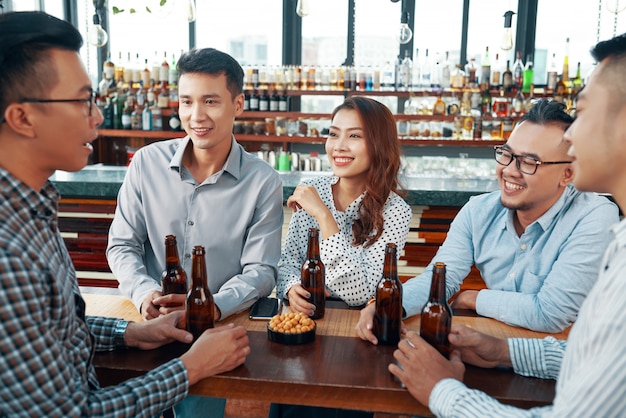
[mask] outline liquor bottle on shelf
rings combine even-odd
[[[142,130],[142,118],[140,106],[137,104],[135,104],[134,108],[130,116],[131,118],[131,129],[136,130]]]
[[[131,129],[132,124],[131,123],[131,115],[133,111],[132,106],[131,106],[129,101],[125,101],[124,107],[123,111],[121,115],[121,123],[122,129],[128,130]]]
[[[418,88],[423,87],[422,83],[421,74],[422,69],[421,62],[419,56],[419,50],[417,47],[415,50],[415,54],[413,58],[414,67],[411,76],[411,86],[417,89]]]
[[[443,100],[442,98],[442,94],[438,94],[435,102],[433,105],[433,109],[432,114],[435,115],[445,115],[446,111],[446,104]]]
[[[408,49],[405,52],[405,57],[402,61],[400,69],[400,73],[401,89],[405,91],[409,90],[411,88],[412,76],[413,64]]]
[[[189,290],[187,294],[185,309],[186,313],[186,323],[187,329],[193,336],[195,342],[205,330],[214,327],[214,308],[214,300],[208,285],[206,264],[205,257],[205,249],[201,246],[194,246],[192,254],[192,282]]]
[[[565,86],[565,90],[569,90],[571,86],[569,76],[569,45],[570,39],[566,38],[565,52],[564,54],[562,71],[561,76],[561,80]]]
[[[269,97],[266,89],[261,89],[258,98],[258,111],[267,112],[269,109]]]
[[[106,60],[103,64],[103,78],[105,79],[114,81],[115,79],[115,65],[111,60],[110,51],[107,55],[107,59]]]
[[[505,91],[511,91],[513,88],[513,74],[510,68],[510,62],[508,59],[506,62],[506,68],[504,72],[503,71],[502,82],[502,86]]]
[[[525,99],[523,94],[521,90],[517,90],[516,94],[515,95],[512,100],[512,113],[516,116],[522,116],[525,112]]]
[[[502,66],[499,58],[499,54],[496,52],[496,57],[493,65],[491,71],[491,78],[489,82],[491,88],[499,88],[502,83]]]
[[[445,60],[441,67],[439,79],[440,79],[440,84],[442,88],[447,89],[451,87],[451,71],[450,67],[451,65],[449,61],[449,51],[446,51]]]
[[[558,77],[558,71],[556,58],[556,54],[554,52],[550,61],[549,66],[547,73],[547,77],[546,92],[548,94],[553,94],[556,88]]]
[[[396,245],[393,243],[386,243],[383,272],[382,276],[376,287],[375,310],[373,322],[373,332],[376,336],[380,344],[389,345],[395,345],[399,342],[401,333],[402,305],[402,285],[398,277],[397,270],[397,256]]]
[[[259,96],[257,90],[253,90],[250,95],[250,111],[259,111],[260,109],[260,103]]]
[[[284,89],[282,93],[279,97],[278,100],[278,111],[281,112],[285,112],[289,111],[289,98],[286,91]]]
[[[513,65],[513,85],[515,89],[520,90],[522,89],[523,81],[523,76],[524,66],[521,57],[521,52],[517,50],[516,55],[516,59]]]
[[[583,82],[581,74],[580,62],[577,63],[577,68],[576,75],[572,82],[572,94],[574,97],[581,91],[583,86]]]
[[[169,77],[169,64],[167,60],[167,52],[164,52],[163,59],[163,61],[160,66],[159,71],[159,80],[161,84],[165,83],[167,86],[167,84]]]
[[[398,55],[394,63],[394,82],[395,90],[397,91],[401,90],[401,84],[402,86],[401,77],[401,66],[402,62],[400,56],[401,55]],[[348,78],[346,75],[346,79]]]
[[[325,313],[325,268],[320,258],[319,245],[319,230],[316,228],[310,228],[308,234],[308,238],[307,257],[301,267],[301,284],[310,294],[309,302],[316,306],[312,318],[315,319],[323,318]]]
[[[276,91],[272,90],[269,95],[269,111],[272,112],[277,112],[279,109],[279,99]]]
[[[146,89],[150,87],[151,83],[151,73],[148,62],[148,61],[147,57],[144,61],[144,66],[142,71],[141,72],[141,85]]]
[[[395,86],[395,78],[393,65],[391,62],[387,61],[383,67],[382,75],[381,80],[381,89],[385,91],[390,91],[394,90]]]
[[[448,304],[446,294],[446,265],[441,262],[435,262],[433,270],[429,298],[422,310],[420,320],[420,336],[427,342],[438,350],[444,357],[449,358],[450,350],[450,344],[448,338],[450,331],[452,319],[452,312]]]
[[[151,131],[153,128],[153,123],[152,112],[148,103],[146,103],[143,109],[142,114],[142,130],[147,131]]]
[[[489,53],[489,48],[490,47],[486,46],[484,55],[481,60],[481,73],[479,81],[482,84],[486,83],[489,84],[491,77],[491,63]]]
[[[181,123],[177,110],[178,109],[174,107],[170,116],[168,123],[169,126],[171,131],[180,131],[182,130]]]
[[[482,115],[489,113],[491,113],[492,109],[492,98],[489,86],[489,82],[485,82],[481,84],[482,95],[481,96],[481,111]]]
[[[534,73],[532,57],[529,55],[527,59],[523,74],[522,92],[527,93],[530,91],[530,86],[534,81]]]
[[[111,97],[106,97],[106,101],[104,106],[103,107],[102,111],[103,117],[103,123],[102,127],[105,129],[112,129],[113,127],[114,117],[113,106],[111,102]]]
[[[175,54],[172,54],[172,62],[170,66],[169,64],[168,74],[167,81],[168,79],[168,84],[169,86],[173,86],[177,85],[178,80],[178,76],[177,63],[175,58]]]
[[[475,88],[477,85],[477,77],[478,69],[475,60],[476,59],[472,57],[465,67],[465,71],[467,79],[466,85],[470,88]]]
[[[462,69],[460,64],[457,64],[455,69],[454,70],[451,75],[451,87],[455,89],[461,89],[465,87],[465,79],[466,81],[465,73]]]
[[[152,86],[156,86],[160,85],[160,69],[161,65],[158,56],[158,51],[155,50],[153,60],[151,64],[151,69],[150,73],[151,77],[151,84]]]
[[[161,279],[162,291],[163,295],[172,294],[186,294],[188,290],[187,275],[181,265],[177,247],[176,235],[167,235],[165,238],[165,256],[166,258],[165,269],[162,274]]]
[[[157,107],[161,109],[168,108],[169,106],[169,90],[167,86],[167,81],[162,79],[159,93],[157,97]]]
[[[432,87],[431,72],[431,64],[428,47],[425,51],[425,55],[424,59],[421,63],[420,76],[420,85],[427,88]]]

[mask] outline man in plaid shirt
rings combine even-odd
[[[100,388],[91,360],[94,350],[110,350],[126,347],[150,349],[175,341],[190,343],[193,336],[181,328],[185,311],[178,311],[147,322],[134,323],[116,319],[85,316],[85,304],[80,295],[73,265],[57,227],[58,193],[48,179],[56,170],[77,171],[84,167],[92,150],[90,142],[97,137],[96,127],[104,120],[95,103],[89,77],[78,54],[82,39],[78,31],[68,23],[41,12],[17,12],[0,14],[0,220],[0,416],[154,416],[186,397],[189,387],[200,379],[232,369],[243,363],[250,351],[245,328],[228,325],[207,331],[180,358],[174,359],[143,376],[112,387]]]

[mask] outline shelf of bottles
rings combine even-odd
[[[512,68],[508,61],[503,65],[498,61],[491,67],[487,48],[479,66],[473,58],[466,66],[452,66],[447,59],[429,63],[427,50],[425,60],[413,63],[408,54],[404,59],[378,67],[328,66],[323,67],[294,65],[280,66],[245,66],[244,71],[244,112],[234,124],[234,133],[241,141],[294,143],[298,142],[323,143],[330,123],[329,115],[294,111],[290,98],[311,95],[337,95],[395,96],[403,103],[396,116],[399,138],[404,145],[427,145],[484,146],[484,140],[502,141],[507,139],[519,119],[532,105],[536,98],[549,97],[565,102],[570,109],[576,94],[582,87],[579,71],[573,80],[569,79],[566,61],[562,75],[557,75],[554,62],[548,70],[546,86],[533,86],[533,64],[529,58],[524,66],[518,53]],[[98,91],[98,103],[104,115],[104,122],[99,132],[101,137],[168,138],[183,136],[177,111],[178,101],[176,66],[165,61],[159,66],[132,69],[116,67],[107,59]]]

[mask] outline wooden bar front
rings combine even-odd
[[[243,365],[230,372],[202,380],[190,389],[191,394],[230,398],[362,410],[411,415],[430,415],[429,410],[414,399],[386,369],[393,360],[394,347],[373,345],[355,337],[354,328],[359,316],[358,310],[327,309],[325,317],[317,322],[317,334],[314,342],[302,345],[282,345],[268,340],[266,330],[267,321],[249,321],[246,311],[224,321],[242,325],[247,328],[252,352]],[[485,369],[467,366],[464,382],[469,386],[483,391],[504,403],[526,408],[550,404],[554,397],[554,381],[518,376],[509,369]],[[171,344],[160,349],[147,351],[127,350],[97,353],[94,361],[102,386],[111,385],[142,374],[182,354],[188,348],[182,344]],[[87,314],[120,317],[132,320],[142,320],[134,307],[125,297],[86,294]],[[541,337],[548,335],[508,326],[489,318],[462,316],[455,316],[453,321],[499,337]],[[409,329],[419,330],[419,318],[413,317],[404,322]],[[566,333],[550,334],[565,340]]]

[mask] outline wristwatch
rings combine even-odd
[[[113,337],[115,348],[128,348],[125,342],[125,338],[124,338],[127,327],[130,322],[125,320],[119,319],[115,324],[113,332]]]

